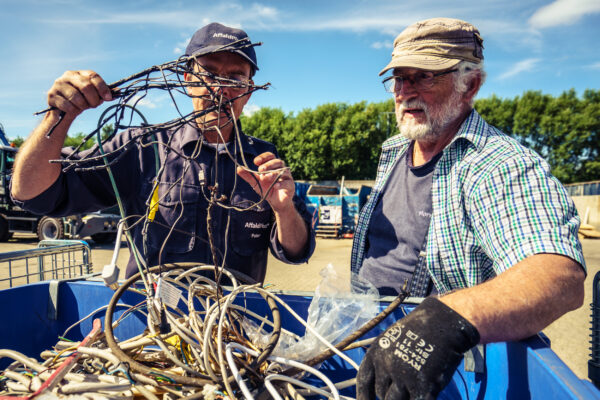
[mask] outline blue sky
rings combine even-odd
[[[421,19],[444,16],[466,20],[478,27],[484,39],[484,55],[488,78],[478,97],[486,97],[494,93],[501,97],[514,97],[526,90],[536,90],[555,95],[573,87],[581,95],[586,88],[600,89],[600,0],[552,0],[510,1],[488,0],[426,0],[416,1],[368,0],[240,1],[107,0],[103,1],[69,0],[0,0],[0,121],[9,137],[27,137],[40,119],[32,114],[44,108],[46,93],[56,78],[68,69],[89,69],[97,71],[109,83],[151,66],[175,59],[181,54],[193,32],[204,24],[215,21],[245,29],[253,41],[264,42],[257,50],[260,70],[254,79],[258,83],[271,82],[272,88],[254,94],[246,108],[249,113],[261,107],[278,107],[289,113],[331,102],[376,102],[388,99],[377,73],[389,61],[394,37],[407,26]],[[153,124],[177,117],[163,93],[141,105],[142,112]],[[96,125],[100,109],[84,113],[73,127],[72,132],[90,132]]]

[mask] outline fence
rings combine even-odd
[[[581,196],[600,195],[600,181],[589,181],[591,182],[586,182],[570,184],[565,185],[568,191],[570,196]]]
[[[41,281],[59,279],[70,279],[92,274],[91,249],[85,241],[75,240],[45,240],[39,242],[38,248],[4,253],[0,253],[0,289]]]
[[[600,229],[600,181],[593,181],[577,183],[565,185],[574,202],[580,216],[583,224],[590,225],[596,229]]]

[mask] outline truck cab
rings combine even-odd
[[[24,232],[37,234],[39,240],[66,239],[82,239],[89,236],[98,244],[107,243],[115,241],[119,215],[100,211],[82,215],[76,215],[65,217],[51,217],[34,214],[19,207],[13,202],[10,196],[10,180],[15,157],[18,149],[11,146],[4,140],[5,144],[0,144],[0,241],[8,241],[15,232]]]

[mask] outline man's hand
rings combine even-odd
[[[237,169],[238,175],[251,185],[254,191],[265,198],[270,205],[275,215],[277,227],[277,236],[288,257],[292,259],[299,257],[303,254],[309,240],[308,229],[305,222],[296,209],[293,200],[295,192],[295,185],[290,171],[283,161],[279,159],[271,152],[265,152],[255,158],[254,162],[258,167],[258,172],[250,171],[241,167]]]
[[[58,78],[48,92],[48,103],[53,109],[46,113],[42,122],[38,125],[19,151],[14,166],[11,187],[11,193],[14,198],[21,200],[29,200],[39,195],[56,181],[60,174],[62,165],[48,162],[60,158],[61,150],[68,131],[75,118],[86,109],[97,107],[106,100],[112,100],[112,94],[110,89],[99,75],[92,71],[68,71]],[[47,136],[49,132],[53,132],[51,137]]]
[[[48,104],[66,113],[66,117],[74,118],[86,109],[94,108],[106,101],[112,100],[112,94],[110,89],[102,78],[96,72],[87,70],[88,71],[67,71],[59,78],[54,83],[48,92]]]
[[[238,167],[237,171],[238,175],[251,185],[254,191],[260,195],[265,196],[272,209],[277,213],[291,210],[294,206],[292,201],[295,191],[295,185],[290,170],[286,166],[283,160],[279,159],[272,152],[266,152],[257,156],[253,161],[258,167],[258,173],[246,170],[242,167]]]
[[[357,399],[362,400],[379,398],[387,400],[408,399],[435,399],[437,395],[449,383],[465,352],[479,342],[479,334],[474,326],[453,310],[434,297],[428,297],[406,317],[397,322],[380,335],[367,352],[357,375]]]

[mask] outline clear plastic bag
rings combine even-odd
[[[366,284],[362,285],[362,292],[356,293],[356,286],[353,286],[353,293],[348,292],[348,286],[338,276],[333,266],[330,264],[319,273],[323,277],[317,288],[308,310],[307,323],[320,335],[334,345],[359,328],[378,314],[379,310],[379,298],[377,290],[373,287]],[[278,344],[273,353],[278,356],[301,361],[305,361],[321,353],[327,347],[314,335],[307,329],[305,335],[300,338],[282,332]],[[246,331],[252,331],[256,332],[250,335],[253,342],[259,345],[267,343],[270,334],[265,333],[259,334],[257,325],[246,319],[245,324]]]

